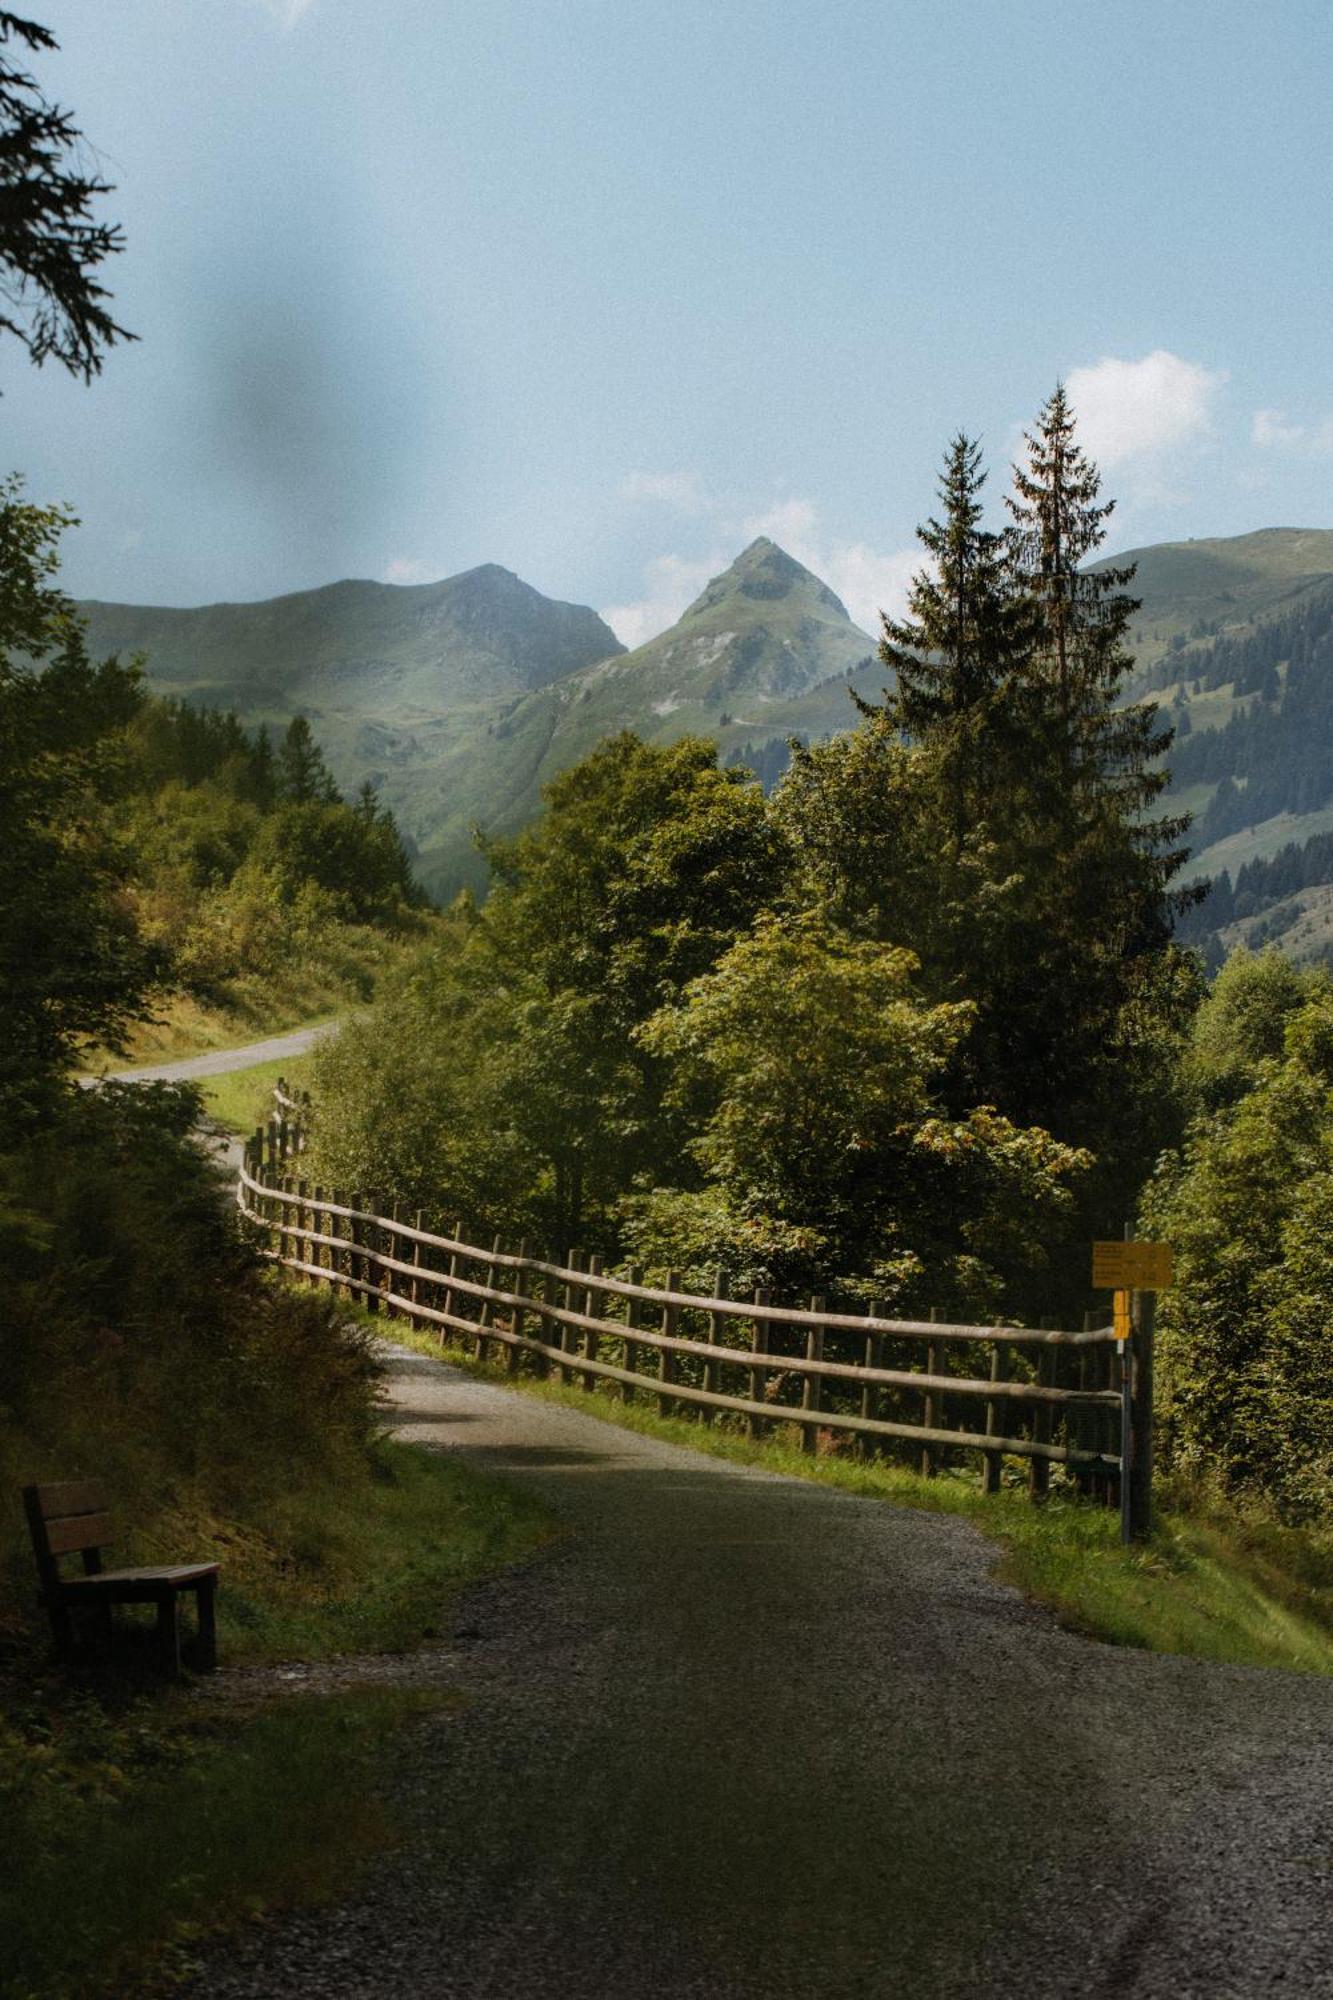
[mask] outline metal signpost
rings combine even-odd
[[[1124,1544],[1147,1535],[1151,1525],[1153,1354],[1155,1294],[1173,1282],[1173,1255],[1168,1244],[1127,1240],[1095,1242],[1093,1246],[1092,1277],[1093,1287],[1114,1293],[1114,1323],[1121,1364],[1121,1537]]]

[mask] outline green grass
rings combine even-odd
[[[1290,1528],[1201,1494],[1166,1493],[1153,1536],[1130,1550],[1120,1544],[1118,1515],[1058,1490],[1037,1506],[1017,1487],[986,1497],[975,1478],[953,1472],[928,1480],[888,1461],[865,1461],[833,1452],[809,1457],[792,1441],[755,1442],[725,1424],[661,1417],[645,1403],[623,1404],[606,1393],[506,1375],[397,1322],[392,1337],[513,1387],[665,1441],[902,1505],[966,1516],[999,1546],[999,1575],[1051,1611],[1066,1628],[1112,1643],[1226,1663],[1333,1674],[1333,1532]]]
[[[533,1554],[554,1532],[553,1517],[528,1494],[467,1467],[454,1457],[384,1440],[373,1449],[370,1482],[300,1496],[277,1506],[264,1531],[216,1528],[208,1543],[223,1550],[223,1576],[217,1605],[222,1658],[250,1662],[406,1650],[440,1635],[449,1598],[462,1584]]]
[[[1190,867],[1193,874],[1216,875],[1227,869],[1234,880],[1240,868],[1252,859],[1270,859],[1288,842],[1301,843],[1317,835],[1333,831],[1333,806],[1304,814],[1280,813],[1254,826],[1229,835],[1192,857]]]
[[[116,1676],[87,1683],[44,1679],[35,1643],[12,1654],[0,1698],[0,1995],[5,2000],[72,2000],[72,1996],[150,1992],[188,1967],[192,1945],[205,1931],[230,1928],[262,1910],[326,1899],[344,1890],[366,1857],[396,1837],[395,1817],[376,1784],[397,1730],[449,1693],[352,1687],[337,1694],[291,1693],[241,1709],[174,1692],[145,1694],[132,1631],[122,1635]],[[249,1664],[410,1650],[444,1633],[450,1599],[464,1583],[533,1553],[554,1532],[551,1518],[535,1500],[442,1454],[380,1439],[370,1453],[369,1476],[292,1492],[272,1505],[262,1526],[210,1518],[187,1501],[131,1553],[150,1557],[210,1550],[223,1560],[218,1616],[221,1660]]]
[[[112,1056],[96,1050],[87,1051],[84,1068],[113,1075],[123,1070],[163,1064],[242,1047],[269,1037],[323,1025],[335,1018],[340,1006],[347,1004],[347,995],[331,993],[312,1006],[304,995],[287,1007],[279,1004],[259,1010],[236,1011],[205,1007],[187,996],[175,996],[162,1005],[156,1019],[133,1030],[127,1055]]]
[[[0,1933],[5,1940],[0,1987],[4,2000],[68,2000],[68,1996],[147,1994],[188,1974],[199,1940],[269,1909],[327,1900],[348,1885],[367,1856],[394,1838],[394,1822],[382,1794],[382,1773],[393,1734],[443,1696],[365,1688],[349,1695],[285,1697],[252,1710],[191,1710],[179,1697],[165,1708],[135,1707],[113,1721],[87,1708],[66,1716],[54,1732],[38,1725],[10,1736],[0,1789],[10,1854],[0,1872]]]
[[[248,1068],[198,1080],[207,1114],[216,1124],[237,1135],[248,1136],[265,1120],[272,1106],[272,1090],[280,1078],[297,1087],[303,1087],[312,1068],[309,1055],[257,1064]]]

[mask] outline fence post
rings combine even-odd
[[[584,1310],[587,1317],[600,1317],[603,1295],[590,1289],[584,1293]],[[597,1332],[590,1328],[585,1330],[584,1351],[587,1359],[594,1360],[598,1359],[599,1339]],[[592,1278],[601,1274],[602,1260],[596,1253],[588,1258],[587,1272]],[[588,1394],[595,1390],[598,1378],[592,1371],[585,1370],[583,1374],[583,1387]]]
[[[1050,1459],[1033,1455],[1028,1462],[1028,1496],[1035,1501],[1044,1500],[1049,1494]],[[1052,1405],[1039,1400],[1033,1407],[1031,1434],[1033,1443],[1049,1443],[1051,1434],[1051,1417]],[[1036,1367],[1036,1383],[1038,1387],[1052,1386],[1054,1350],[1043,1345],[1038,1348]],[[1042,1331],[1049,1330],[1049,1321],[1043,1319],[1041,1326]]]
[[[379,1301],[377,1285],[372,1284],[371,1259],[371,1246],[372,1228],[366,1218],[366,1213],[371,1205],[371,1197],[364,1191],[358,1191],[353,1204],[358,1213],[354,1228],[354,1236],[359,1249],[357,1274],[363,1287],[360,1296],[365,1309],[373,1316],[379,1313]]]
[[[1002,1476],[1002,1455],[999,1450],[986,1450],[983,1459],[982,1489],[984,1494],[995,1494],[1001,1490]],[[1008,1372],[1008,1348],[1006,1343],[997,1340],[992,1343],[989,1377],[992,1384],[1006,1381]],[[1001,1412],[1005,1406],[1004,1398],[994,1398],[987,1401],[985,1412],[985,1430],[988,1437],[1002,1434]],[[1003,1322],[997,1319],[997,1326]]]
[[[550,1310],[558,1299],[558,1282],[549,1271],[541,1277],[541,1303],[538,1307],[538,1337],[546,1347],[554,1344],[554,1323]],[[535,1357],[535,1368],[538,1379],[545,1380],[550,1376],[551,1363],[548,1355],[542,1354]],[[541,1261],[549,1263],[553,1260],[548,1250]]]
[[[860,1414],[863,1419],[872,1420],[878,1416],[880,1405],[880,1391],[878,1386],[867,1381],[862,1384],[860,1400]],[[882,1367],[884,1348],[883,1334],[870,1333],[865,1337],[864,1364],[868,1369]],[[857,1449],[862,1456],[874,1456],[880,1452],[884,1440],[863,1433],[857,1440]],[[875,1318],[883,1316],[884,1301],[872,1298],[868,1307],[868,1317]]]
[[[626,1302],[624,1353],[626,1370],[636,1375],[640,1372],[640,1344],[632,1338],[639,1303],[630,1297]],[[644,1281],[644,1268],[639,1265],[631,1265],[627,1277],[632,1285],[641,1286]],[[621,1385],[622,1401],[631,1402],[636,1392],[634,1384],[627,1382]]]
[[[677,1358],[673,1350],[665,1347],[661,1349],[660,1381],[664,1384],[675,1381],[677,1372]],[[668,1305],[663,1308],[660,1330],[664,1335],[675,1336],[679,1321],[679,1307]],[[659,1393],[659,1414],[665,1418],[675,1411],[675,1400],[665,1393]],[[667,1271],[665,1289],[669,1292],[678,1291],[681,1273],[673,1269]]]
[[[562,1356],[578,1352],[579,1340],[577,1330],[569,1328],[563,1320],[556,1319],[553,1342],[561,1351]],[[572,1274],[581,1273],[584,1253],[581,1248],[571,1248],[566,1255],[565,1268]],[[572,1276],[564,1284],[564,1306],[567,1311],[576,1311],[578,1292]],[[566,1360],[562,1359],[557,1364],[559,1381],[567,1387],[573,1379],[573,1371]]]
[[[1147,1538],[1152,1526],[1154,1341],[1155,1331],[1155,1293],[1135,1292],[1132,1298],[1130,1353],[1132,1357],[1131,1397],[1132,1457],[1128,1480],[1130,1492],[1130,1534],[1134,1540]]]
[[[331,1238],[335,1235],[334,1218],[328,1213],[327,1204],[334,1199],[332,1191],[320,1185],[316,1191],[316,1198],[319,1205],[316,1218],[319,1234]],[[319,1245],[316,1260],[328,1275],[322,1281],[328,1286],[331,1298],[336,1294],[332,1276],[336,1267],[334,1250],[331,1244]]]
[[[822,1406],[822,1376],[806,1372],[803,1380],[802,1399],[803,1421],[801,1427],[801,1448],[804,1453],[813,1454],[817,1449],[817,1418]],[[824,1351],[824,1327],[808,1327],[805,1345],[806,1360],[822,1360]],[[826,1299],[825,1295],[814,1295],[810,1301],[810,1312],[821,1313],[825,1310]]]
[[[295,1190],[298,1198],[297,1219],[297,1230],[299,1245],[299,1261],[307,1264],[313,1261],[309,1242],[310,1224],[307,1219],[307,1200],[309,1192],[308,1183],[303,1179],[298,1179],[295,1184]],[[302,1282],[309,1286],[313,1281],[308,1273],[299,1274]]]
[[[455,1309],[455,1292],[453,1281],[458,1274],[459,1256],[455,1248],[450,1253],[441,1309],[446,1316],[453,1316]],[[461,1346],[461,1335],[450,1325],[446,1324],[439,1328],[441,1342],[458,1342]],[[451,1240],[456,1243],[462,1240],[463,1225],[461,1219],[455,1222],[450,1233]]]
[[[702,1385],[706,1393],[717,1394],[720,1387],[721,1362],[713,1358],[704,1361]],[[711,1345],[720,1347],[725,1345],[724,1335],[726,1323],[725,1316],[715,1311],[709,1314],[708,1340]],[[721,1301],[725,1296],[726,1278],[722,1267],[717,1266],[712,1273],[713,1297]],[[710,1406],[704,1404],[699,1412],[703,1420],[711,1422],[716,1414]]]
[[[1126,1545],[1133,1539],[1132,1474],[1134,1451],[1133,1420],[1133,1353],[1132,1340],[1126,1340],[1116,1345],[1119,1364],[1120,1410],[1120,1426],[1118,1491],[1121,1540]]]
[[[474,1341],[475,1359],[483,1362],[487,1357],[486,1329],[492,1324],[493,1304],[492,1298],[488,1296],[481,1301]],[[487,1293],[493,1292],[497,1283],[497,1275],[494,1265],[485,1264]],[[496,1256],[502,1251],[502,1237],[498,1234],[493,1238],[492,1251]]]
[[[756,1403],[764,1401],[767,1371],[764,1367],[751,1365],[749,1372],[749,1400]],[[757,1318],[752,1323],[752,1353],[757,1354],[767,1351],[767,1322]],[[762,1437],[764,1418],[752,1413],[748,1419],[749,1436],[756,1440]],[[768,1288],[759,1287],[754,1291],[755,1306],[766,1307],[771,1300]]]
[[[411,1261],[414,1267],[414,1273],[409,1282],[411,1304],[415,1308],[421,1304],[421,1288],[420,1279],[417,1273],[422,1263],[422,1247],[419,1236],[423,1226],[423,1212],[419,1209],[414,1212]],[[413,1325],[417,1324],[417,1316],[414,1311],[410,1316]]]
[[[400,1204],[396,1197],[389,1207],[388,1227],[385,1233],[387,1243],[383,1252],[392,1260],[399,1261],[401,1257],[400,1218]],[[405,1287],[399,1285],[399,1274],[393,1271],[386,1271],[381,1267],[380,1276],[382,1285],[386,1284],[389,1292],[401,1292]],[[386,1315],[397,1320],[405,1317],[403,1310],[385,1300]]]
[[[516,1304],[511,1310],[510,1330],[514,1338],[506,1351],[505,1364],[506,1372],[513,1375],[519,1372],[523,1349],[521,1344],[526,1336],[526,1307]],[[516,1251],[521,1264],[513,1275],[512,1290],[519,1298],[526,1298],[529,1289],[528,1282],[529,1275],[525,1267],[529,1252],[529,1239],[522,1237]]]
[[[924,1397],[923,1412],[924,1428],[931,1429],[939,1427],[940,1405],[941,1399],[934,1390],[927,1390]],[[924,1442],[921,1449],[919,1470],[921,1477],[929,1479],[934,1476],[936,1468],[936,1450],[932,1443]],[[940,1348],[935,1340],[928,1342],[926,1373],[933,1376],[939,1372]],[[939,1320],[939,1309],[932,1307],[928,1315],[931,1322]]]

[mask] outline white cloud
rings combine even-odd
[[[645,595],[635,602],[603,608],[601,615],[624,645],[632,649],[654,637],[674,623],[712,577],[727,567],[732,557],[721,555],[693,561],[671,553],[652,560],[644,571]]]
[[[1066,385],[1079,422],[1080,441],[1103,469],[1135,462],[1160,462],[1165,454],[1204,436],[1210,430],[1216,396],[1228,378],[1225,371],[1212,371],[1160,348],[1135,362],[1108,356],[1091,365],[1070,370]]]
[[[627,476],[620,488],[621,496],[627,500],[656,502],[690,515],[705,513],[711,510],[712,503],[702,490],[696,476],[690,472],[655,473],[636,471]]]
[[[317,5],[317,0],[258,0],[258,4],[278,25],[284,32],[289,32]]]
[[[1263,408],[1255,412],[1252,425],[1252,442],[1256,447],[1265,448],[1294,445],[1302,441],[1305,434],[1303,426],[1288,424],[1284,412],[1274,408]]]
[[[1255,411],[1252,427],[1252,442],[1258,449],[1283,449],[1296,451],[1304,455],[1320,457],[1333,455],[1333,417],[1312,424],[1292,423],[1287,420],[1285,412],[1271,407]]]
[[[436,580],[441,573],[439,567],[419,558],[395,555],[385,566],[382,581],[393,584],[418,584]]]

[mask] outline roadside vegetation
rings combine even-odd
[[[198,1934],[289,1899],[331,1894],[393,1829],[370,1778],[396,1728],[420,1709],[424,1696],[390,1689],[298,1697],[261,1685],[238,1707],[161,1692],[150,1665],[136,1670],[135,1613],[126,1609],[112,1667],[89,1665],[72,1677],[52,1670],[18,1490],[27,1480],[100,1477],[114,1494],[124,1562],[220,1558],[219,1645],[228,1665],[405,1651],[444,1635],[450,1595],[466,1580],[534,1551],[551,1531],[540,1509],[508,1488],[380,1435],[377,1367],[365,1333],[325,1300],[276,1283],[236,1240],[217,1175],[189,1134],[200,1105],[188,1087],[114,1085],[73,1096],[21,1153],[0,1158],[0,1248],[7,1274],[7,1329],[0,1355],[0,1786],[5,1860],[0,1873],[1,1993],[19,1997],[145,1990],[150,1969],[179,1970]]]
[[[199,1079],[197,1087],[205,1114],[209,1121],[233,1135],[247,1137],[266,1121],[273,1105],[273,1090],[281,1079],[294,1088],[304,1088],[312,1072],[312,1056],[308,1055],[260,1063],[247,1068]]]
[[[194,1136],[205,1099],[187,1086],[73,1085],[91,1050],[128,1052],[134,1034],[164,1012],[231,1039],[369,992],[379,971],[427,921],[397,831],[371,795],[339,801],[304,723],[278,743],[147,696],[134,665],[88,660],[78,619],[52,582],[63,512],[29,505],[13,481],[0,494],[0,1174],[0,1250],[6,1321],[0,1349],[0,1991],[16,2000],[136,1991],[180,1971],[196,1936],[281,1901],[333,1893],[367,1852],[394,1833],[370,1774],[422,1696],[382,1689],[273,1701],[271,1690],[226,1709],[168,1692],[136,1667],[135,1613],[123,1609],[113,1663],[54,1671],[19,1494],[29,1481],[99,1478],[115,1498],[119,1561],[221,1560],[221,1656],[232,1665],[411,1649],[441,1634],[451,1592],[468,1579],[533,1550],[550,1531],[539,1510],[506,1489],[381,1436],[377,1367],[364,1335],[326,1302],[275,1283],[238,1236],[224,1186]],[[267,1092],[252,1076],[218,1090],[221,1114],[251,1121]]]

